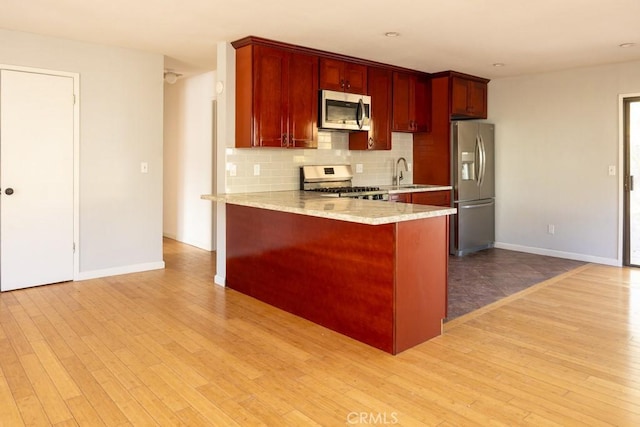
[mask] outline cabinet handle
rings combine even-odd
[[[350,89],[351,87],[350,83],[351,82],[347,81],[347,89]]]
[[[345,83],[344,79],[341,79],[340,82],[340,87],[343,88],[345,87]]]
[[[286,133],[282,135],[282,146],[287,146],[288,142],[288,136]]]

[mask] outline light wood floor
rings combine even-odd
[[[167,239],[164,270],[0,293],[0,424],[8,426],[29,425],[226,425],[369,425],[374,424],[458,426],[467,425],[605,425],[640,426],[640,271],[589,264],[446,324],[444,335],[394,357],[237,293],[213,285],[214,255]]]

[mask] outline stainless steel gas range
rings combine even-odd
[[[353,175],[351,165],[305,165],[300,168],[300,190],[320,192],[324,196],[340,197],[364,199],[377,200],[388,200],[388,191],[379,188],[374,186],[353,186],[352,181]]]

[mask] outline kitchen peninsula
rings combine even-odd
[[[226,203],[226,286],[392,354],[396,354],[436,336],[440,335],[447,304],[448,216],[456,212],[453,208],[359,199],[323,197],[303,190],[240,194],[202,195],[203,199]]]

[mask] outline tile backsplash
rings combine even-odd
[[[226,193],[234,193],[295,190],[299,189],[299,167],[308,164],[351,164],[354,174],[353,185],[391,185],[394,168],[397,158],[404,157],[409,165],[409,172],[403,172],[404,178],[403,183],[412,183],[413,136],[408,133],[392,133],[392,150],[368,151],[352,151],[348,149],[348,133],[338,132],[318,132],[318,149],[300,149],[254,148],[246,149],[226,148]],[[362,173],[357,172],[356,165],[362,165]]]

